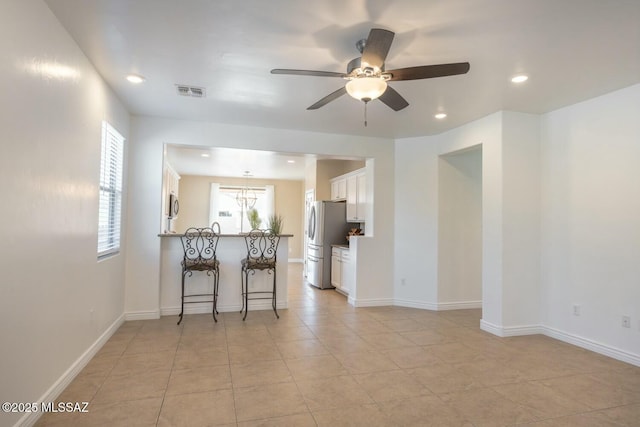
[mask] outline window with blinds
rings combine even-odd
[[[223,233],[233,234],[250,231],[251,227],[247,215],[248,208],[246,205],[242,206],[241,191],[244,188],[248,188],[251,197],[257,198],[253,206],[257,211],[261,221],[260,228],[266,228],[268,223],[268,218],[274,213],[274,186],[272,185],[243,187],[222,185],[218,183],[211,183],[210,210],[209,222],[218,222]]]
[[[121,222],[121,209],[122,201],[124,137],[107,122],[103,120],[102,131],[102,142],[99,193],[98,243],[97,253],[99,258],[119,252],[120,246]]]

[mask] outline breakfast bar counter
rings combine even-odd
[[[247,250],[243,234],[221,234],[216,251],[217,257],[220,262],[220,277],[218,297],[218,312],[240,311],[242,306],[241,289],[241,260],[247,256]],[[180,233],[163,233],[158,235],[161,239],[160,288],[160,315],[176,315],[180,314],[181,280],[181,263],[183,256],[183,251]],[[287,308],[288,294],[288,238],[294,236],[290,234],[282,234],[280,238],[277,253],[277,308]],[[184,282],[190,293],[211,293],[213,286],[213,278],[202,272],[196,272]],[[250,290],[269,289],[272,285],[272,277],[265,271],[257,271],[255,275],[250,276]],[[211,313],[211,303],[185,305],[185,314],[202,313]],[[252,310],[271,310],[271,301],[249,301],[249,317]]]

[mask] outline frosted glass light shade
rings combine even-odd
[[[356,99],[366,101],[374,100],[382,95],[385,91],[387,87],[386,81],[380,77],[362,77],[358,78],[355,78],[349,81],[346,85],[346,89],[348,94]]]

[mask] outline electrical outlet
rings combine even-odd
[[[581,312],[581,306],[579,304],[575,304],[571,307],[573,307],[573,315],[576,316],[580,316]]]
[[[622,327],[629,328],[631,327],[631,321],[629,316],[622,316]]]

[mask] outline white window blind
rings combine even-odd
[[[120,247],[122,194],[124,137],[108,123],[103,120],[102,131],[102,142],[99,197],[98,240],[98,258],[119,252]]]

